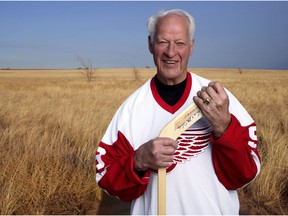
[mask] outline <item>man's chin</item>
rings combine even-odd
[[[181,69],[178,67],[171,68],[173,67],[169,68],[166,68],[162,71],[164,72],[163,75],[164,73],[167,77],[168,78],[176,78],[180,76],[181,76],[182,72],[183,73]]]
[[[186,78],[186,75],[183,74],[186,72],[184,72],[178,68],[179,69],[169,69],[161,70],[163,71],[159,73],[159,74],[163,80],[166,84],[170,83],[171,84],[176,84],[182,81]]]

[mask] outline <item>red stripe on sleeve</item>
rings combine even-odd
[[[259,159],[259,155],[256,148],[257,144],[256,127],[255,123],[248,126],[243,127],[234,115],[231,115],[232,119],[230,126],[222,137],[216,140],[211,136],[211,141],[213,144],[212,157],[215,170],[217,176],[220,182],[229,190],[234,190],[242,187],[254,179],[257,173],[258,169],[255,160],[255,156]],[[251,154],[254,152],[256,154]]]
[[[95,171],[100,175],[103,175],[98,182],[98,185],[103,189],[107,191],[111,196],[115,196],[124,201],[131,201],[137,198],[143,194],[148,184],[150,171],[147,171],[141,179],[134,171],[134,150],[124,135],[120,132],[118,132],[118,139],[111,145],[106,144],[102,142],[98,146],[106,151],[98,150],[96,153],[96,164],[101,163],[100,169]]]

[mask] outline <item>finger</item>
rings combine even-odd
[[[201,89],[201,91],[206,91],[207,87],[208,86],[203,86]]]
[[[176,149],[174,147],[170,146],[165,146],[165,148],[162,153],[163,155],[167,156],[171,156],[175,154]]]
[[[225,89],[221,84],[216,82],[212,82],[211,84],[210,82],[210,86],[216,91],[218,96],[214,102],[219,105],[224,104],[222,103],[227,104],[227,101],[229,101],[228,95],[226,91],[225,90]]]
[[[174,155],[163,155],[162,159],[161,157],[162,162],[173,162],[174,158]]]
[[[215,91],[217,94],[221,94],[225,93],[224,87],[218,82],[210,82],[208,85],[208,87],[212,87]]]
[[[210,97],[208,93],[207,94],[206,89],[206,88],[204,88],[200,89],[202,90],[197,92],[197,96],[203,100],[204,100],[209,97]],[[206,90],[203,90],[201,89],[205,89]]]
[[[178,142],[170,138],[157,137],[155,140],[154,150],[152,150],[152,154],[155,159],[156,160],[160,162],[165,161],[172,161],[172,159],[178,146]],[[168,156],[168,160],[167,158]]]
[[[160,162],[162,163],[158,163],[160,164],[158,165],[153,169],[166,168],[170,167],[173,163],[174,162],[172,162]]]
[[[170,138],[160,138],[162,139],[161,141],[163,146],[168,147],[170,146],[171,147],[176,150],[178,146],[178,142],[177,141]]]
[[[201,98],[197,96],[195,96],[194,95],[193,100],[200,109],[202,110],[206,107],[204,106],[207,106],[205,103],[204,99]]]
[[[157,166],[157,168],[162,167],[168,167],[172,165],[173,164],[174,156],[175,155],[166,156],[168,155],[163,155],[156,161],[155,162],[155,166]]]
[[[210,104],[213,100],[212,96],[210,95],[206,91],[202,91],[202,92],[198,94],[200,95],[196,97],[200,99],[197,99],[195,100],[199,102],[195,103],[199,106],[201,107],[199,108],[204,108],[201,106],[206,106]]]
[[[212,86],[204,86],[201,88],[201,92],[200,90],[197,95],[205,101],[203,102],[207,105],[211,102],[212,102],[213,99],[217,99],[218,96],[217,93]]]
[[[209,96],[212,100],[215,100],[219,97],[218,94],[212,86],[208,86],[206,89],[207,96],[208,94]]]

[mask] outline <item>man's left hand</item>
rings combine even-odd
[[[216,82],[210,82],[208,86],[204,86],[201,90],[197,92],[197,96],[193,97],[194,102],[198,105],[208,122],[212,125],[214,136],[216,139],[221,137],[225,132],[229,126],[230,122],[231,122],[231,118],[229,110],[229,100],[228,96],[223,87],[220,83]]]

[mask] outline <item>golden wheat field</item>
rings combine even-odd
[[[94,158],[97,146],[105,131],[115,111],[128,95],[134,91],[155,73],[155,69],[97,69],[93,75],[92,79],[89,83],[84,74],[77,70],[0,70],[0,172],[0,214],[98,214],[97,208],[102,198],[102,192],[97,186],[95,179],[95,165]],[[231,69],[190,69],[195,73],[211,80],[219,81],[235,95],[246,108],[256,122],[258,127],[259,148],[262,164],[260,175],[248,186],[239,190],[241,207],[241,214],[288,214],[288,114],[287,110],[288,100],[288,71],[249,70]]]

